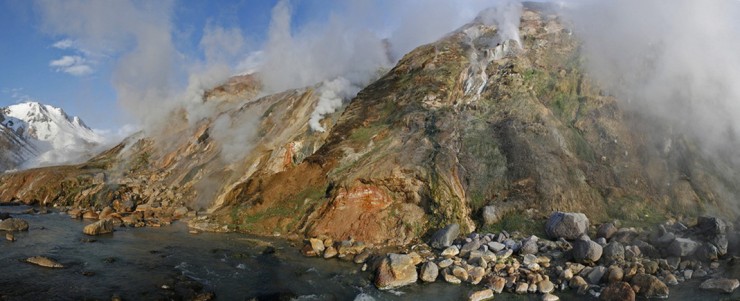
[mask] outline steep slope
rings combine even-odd
[[[22,140],[24,144],[30,145],[34,151],[22,156],[16,165],[24,164],[32,166],[43,164],[56,164],[91,156],[92,148],[102,142],[102,138],[85,125],[77,116],[69,117],[62,109],[34,102],[25,102],[0,109],[4,118],[0,123],[5,130],[16,134],[18,141]]]
[[[421,46],[404,57],[392,70],[360,92],[345,108],[321,120],[326,132],[312,132],[307,124],[318,99],[313,87],[264,96],[251,76],[240,77],[205,94],[203,105],[213,114],[201,119],[184,108],[171,114],[165,129],[131,137],[115,148],[81,165],[38,169],[5,175],[0,178],[0,200],[100,208],[109,204],[123,213],[142,208],[161,208],[163,212],[181,205],[209,210],[210,216],[193,219],[190,226],[211,231],[241,231],[267,235],[279,234],[296,236],[325,234],[338,239],[352,238],[373,243],[405,243],[424,235],[430,230],[451,222],[460,223],[467,232],[484,225],[480,214],[483,207],[495,208],[495,220],[511,229],[535,224],[527,221],[544,217],[554,209],[581,211],[596,221],[617,218],[629,223],[653,222],[666,214],[698,214],[710,210],[731,213],[727,200],[738,193],[732,184],[738,179],[731,166],[721,165],[703,153],[690,137],[671,132],[669,125],[623,108],[617,100],[601,91],[583,70],[578,40],[546,6],[529,4],[522,16],[520,30],[521,42],[505,39],[500,29],[478,19],[433,44]]]

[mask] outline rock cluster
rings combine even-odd
[[[644,231],[631,228],[620,228],[612,222],[599,225],[595,231],[597,239],[593,240],[588,236],[589,222],[585,215],[575,213],[555,212],[544,227],[550,239],[506,233],[473,233],[459,238],[459,226],[452,224],[434,233],[429,242],[411,246],[405,251],[382,255],[368,246],[351,240],[336,242],[326,237],[308,239],[302,251],[306,256],[342,257],[375,269],[375,285],[381,289],[391,289],[418,282],[431,282],[442,281],[453,284],[467,283],[478,286],[469,295],[469,300],[486,300],[501,292],[520,294],[540,294],[543,300],[557,300],[557,291],[572,290],[578,294],[589,295],[605,300],[634,300],[638,297],[651,298],[664,298],[669,296],[671,286],[693,278],[707,279],[701,285],[702,289],[731,293],[740,285],[739,280],[720,278],[718,260],[728,252],[727,234],[728,224],[722,220],[714,217],[702,217],[692,228],[675,221],[659,225],[655,231]]]
[[[174,221],[187,216],[195,216],[195,212],[184,206],[168,207],[169,203],[153,203],[141,204],[134,207],[130,207],[122,206],[114,202],[114,207],[107,206],[97,211],[91,208],[72,208],[67,210],[67,214],[74,219],[83,219],[96,220],[98,221],[85,227],[83,232],[90,235],[95,235],[112,232],[114,226],[139,227],[158,227],[171,224]]]

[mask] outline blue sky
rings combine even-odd
[[[288,33],[278,30],[270,31],[272,19],[278,0],[203,1],[199,0],[120,0],[106,1],[84,0],[0,0],[0,106],[7,106],[21,101],[32,100],[61,107],[69,114],[79,116],[92,128],[114,130],[126,124],[146,124],[141,115],[163,116],[146,112],[166,109],[166,102],[182,96],[192,86],[205,89],[224,79],[224,65],[230,74],[247,70],[254,58],[270,68],[274,79],[293,78],[291,72],[302,70],[293,80],[276,83],[275,87],[288,88],[309,85],[351,73],[371,73],[383,62],[386,51],[379,46],[384,39],[390,42],[395,59],[421,44],[431,42],[471,20],[481,10],[503,0],[354,0],[283,0],[288,12]],[[271,48],[263,57],[252,55],[257,51]]]
[[[71,115],[78,115],[91,126],[97,128],[115,128],[131,120],[121,114],[116,100],[116,92],[111,83],[112,71],[120,53],[114,53],[107,57],[96,58],[94,63],[88,64],[91,69],[78,72],[70,70],[73,74],[63,71],[66,69],[50,66],[52,62],[67,57],[85,57],[85,53],[79,49],[54,47],[54,43],[75,38],[67,35],[55,33],[45,29],[43,17],[39,7],[44,4],[31,1],[1,0],[0,5],[0,41],[0,106],[5,106],[26,100],[34,100],[62,107]],[[255,48],[263,41],[270,21],[270,11],[276,1],[272,0],[244,1],[176,1],[172,8],[173,37],[177,50],[183,55],[201,59],[204,53],[197,47],[206,25],[240,28],[245,36],[249,37]],[[296,8],[295,12],[297,20],[305,14]]]

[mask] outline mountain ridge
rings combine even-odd
[[[507,224],[507,230],[531,227],[554,210],[582,211],[596,222],[615,218],[634,225],[656,222],[665,217],[735,209],[726,201],[738,192],[731,185],[737,176],[725,171],[701,151],[689,136],[669,132],[669,125],[623,108],[618,100],[601,90],[584,70],[579,42],[559,16],[537,6],[525,7],[520,24],[521,50],[502,38],[498,26],[475,21],[437,41],[417,48],[403,57],[392,70],[360,91],[348,104],[321,120],[325,132],[312,131],[308,123],[313,109],[319,102],[315,86],[268,95],[258,94],[259,83],[239,77],[207,94],[202,102],[216,108],[213,115],[189,121],[186,109],[172,112],[162,135],[132,136],[114,148],[83,164],[18,172],[0,177],[0,202],[17,201],[47,205],[101,208],[109,205],[124,215],[140,208],[160,208],[157,213],[184,206],[207,213],[190,220],[190,227],[210,231],[236,231],[296,238],[321,235],[380,244],[405,244],[427,235],[430,230],[458,222],[464,232]],[[481,215],[485,208],[493,208],[494,216],[485,223]]]

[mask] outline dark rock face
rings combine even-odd
[[[556,239],[563,238],[571,240],[575,239],[586,233],[589,225],[589,221],[585,214],[577,213],[555,212],[549,218],[546,224],[545,229],[546,232],[551,238]]]
[[[460,228],[459,224],[450,224],[444,228],[439,230],[433,235],[431,239],[430,244],[433,248],[442,249],[451,246],[454,240],[460,233]]]

